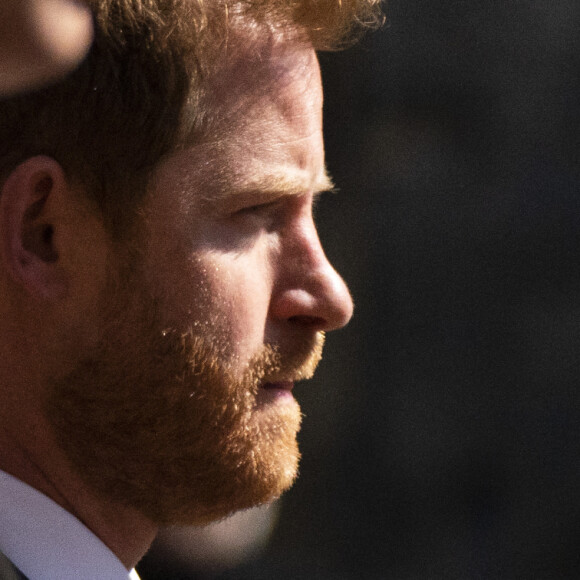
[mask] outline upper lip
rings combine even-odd
[[[275,388],[288,389],[292,389],[294,385],[294,381],[290,380],[277,380],[275,381],[268,381],[262,382],[260,386],[263,388]]]

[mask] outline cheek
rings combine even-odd
[[[219,245],[221,238],[215,231],[203,234],[203,244],[197,239],[198,248],[194,250],[192,241],[171,239],[171,247],[157,252],[146,275],[149,292],[156,298],[160,308],[161,319],[171,328],[185,330],[192,327],[207,335],[214,335],[235,356],[246,362],[263,345],[272,287],[272,263],[275,258],[269,235],[259,235],[244,244],[237,244],[235,249],[225,248]],[[200,250],[199,245],[206,246]]]
[[[227,339],[240,356],[247,352],[252,353],[263,344],[272,286],[269,263],[262,251],[256,251],[241,255],[227,254],[212,257],[207,266],[206,271],[208,273],[207,286],[212,299],[210,308],[214,315],[219,316],[225,324],[225,330],[228,334]]]

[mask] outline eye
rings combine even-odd
[[[234,212],[234,215],[239,215],[241,216],[248,215],[265,213],[269,210],[275,207],[279,202],[279,200],[274,200],[274,201],[256,204],[244,207]]]
[[[246,229],[249,228],[252,230],[271,230],[277,228],[283,219],[283,205],[282,200],[278,199],[265,202],[248,205],[236,210],[231,217],[242,227]]]

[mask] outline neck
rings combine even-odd
[[[22,428],[13,431],[4,423],[0,429],[0,468],[43,493],[73,515],[97,536],[119,559],[128,570],[134,567],[151,545],[158,528],[135,509],[97,497],[73,470],[58,448],[53,442],[48,429],[39,429],[39,422],[31,422],[25,436],[22,438]]]

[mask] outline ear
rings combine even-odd
[[[17,166],[6,179],[0,191],[0,256],[9,277],[29,293],[39,298],[51,299],[58,298],[66,289],[64,273],[59,266],[59,253],[55,243],[57,228],[56,219],[59,213],[58,206],[65,202],[69,188],[63,169],[57,161],[47,156],[37,156],[28,159]]]

